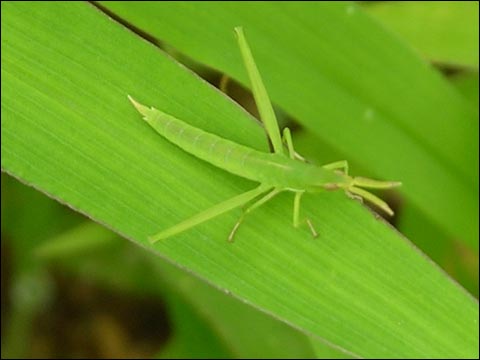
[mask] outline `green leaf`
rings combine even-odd
[[[154,105],[196,126],[243,144],[266,150],[267,146],[262,129],[246,113],[227,98],[155,48],[86,3],[3,3],[2,50],[2,116],[1,131],[2,169],[82,212],[142,246],[188,269],[205,280],[281,320],[339,347],[356,356],[371,357],[478,357],[478,303],[420,253],[404,238],[354,200],[337,193],[306,197],[301,211],[315,222],[320,238],[314,241],[306,228],[294,229],[291,225],[291,196],[283,194],[251,215],[239,231],[236,243],[228,245],[225,240],[238,215],[233,212],[152,247],[146,240],[148,235],[233,195],[252,188],[253,184],[200,161],[161,138],[144,124],[126,98],[130,94],[145,103]],[[234,38],[225,30],[224,41],[206,37],[225,58],[240,66]],[[445,104],[444,113],[455,113],[458,97],[452,92],[452,101]],[[438,79],[433,82],[449,94],[449,88]],[[287,50],[285,61],[290,62]],[[213,26],[208,33],[215,34]]]
[[[474,107],[478,109],[479,105],[479,76],[478,72],[464,72],[466,73],[461,73],[451,77],[451,80],[453,84],[464,96],[467,99],[471,102]]]
[[[426,58],[433,61],[446,64],[473,67],[478,69],[479,61],[479,5],[477,1],[400,1],[396,2],[363,2],[364,8],[367,12],[407,41]]]
[[[9,254],[14,256],[15,272],[22,271],[22,275],[15,282],[20,291],[15,291],[13,315],[8,316],[7,338],[2,343],[2,351],[15,357],[25,356],[25,344],[30,343],[31,329],[35,319],[47,306],[45,299],[51,299],[53,290],[45,271],[53,263],[57,270],[83,277],[90,283],[94,282],[108,288],[120,288],[122,292],[143,296],[156,296],[166,302],[172,327],[172,333],[166,346],[157,353],[160,358],[184,358],[193,357],[218,358],[222,357],[249,358],[313,358],[312,345],[317,348],[316,357],[346,356],[344,354],[313,339],[309,342],[304,334],[258,310],[205,283],[184,271],[164,261],[129,242],[123,242],[112,232],[94,222],[88,221],[72,226],[72,220],[80,217],[41,193],[20,183],[9,176],[2,174],[2,193],[9,196],[2,196],[2,215],[8,216],[2,224],[2,236],[8,239],[2,243],[10,248]],[[69,230],[52,233],[61,223],[71,225]],[[22,264],[30,264],[26,272]],[[255,334],[250,330],[253,325],[256,329]],[[43,216],[35,216],[40,210]],[[122,276],[118,276],[120,268]]]
[[[274,101],[320,139],[346,156],[347,160],[368,171],[372,177],[402,181],[404,185],[400,190],[409,205],[417,207],[452,237],[461,239],[474,249],[478,250],[478,114],[453,87],[399,40],[369,18],[354,3],[345,2],[260,2],[250,6],[237,2],[206,2],[201,4],[193,2],[143,2],[134,4],[122,2],[100,3],[128,22],[193,58],[226,73],[244,84],[249,84],[236,44],[232,39],[232,28],[239,25],[243,27],[270,96]],[[321,153],[324,148],[318,147],[316,151]]]
[[[449,237],[438,225],[432,222],[417,208],[410,206],[402,207],[401,200],[393,194],[389,193],[387,197],[396,209],[401,208],[395,216],[394,221],[396,227],[422,251],[454,278],[472,294],[478,299],[478,253],[457,239]],[[318,163],[328,163],[342,157],[333,149],[322,145],[322,153],[315,153],[315,149],[318,145],[318,139],[309,132],[302,130],[296,132],[295,141],[295,147],[299,153]],[[351,173],[365,173],[364,169],[352,166]],[[466,86],[464,90],[467,92],[472,87]],[[463,76],[459,77],[458,81],[463,81]]]

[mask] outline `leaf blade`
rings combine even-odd
[[[249,42],[272,101],[279,105],[325,143],[343,154],[353,163],[369,171],[370,177],[399,180],[405,184],[401,191],[408,202],[417,207],[452,237],[459,237],[474,249],[478,249],[478,114],[448,82],[432,69],[401,41],[373,21],[354,4],[349,2],[334,2],[306,3],[302,2],[258,3],[251,7],[236,3],[219,3],[209,2],[198,4],[139,3],[133,6],[120,2],[100,3],[150,34],[167,42],[180,51],[239,80],[248,86],[242,65],[230,35],[232,28],[241,24],[249,33]],[[268,12],[270,21],[265,22],[264,17]]]
[[[207,206],[248,188],[252,184],[201,162],[160,138],[141,122],[125,96],[140,94],[147,101],[212,132],[259,149],[265,148],[262,130],[244,112],[223,96],[154,48],[134,36],[86,4],[41,4],[30,7],[23,4],[3,3],[1,8],[9,12],[1,26],[10,36],[2,39],[2,53],[12,54],[2,58],[2,158],[2,169],[32,184],[159,255],[187,268],[221,289],[227,289],[243,300],[297,327],[361,356],[474,356],[478,349],[478,303],[416,251],[398,234],[365,210],[361,205],[339,193],[305,198],[303,212],[317,221],[322,241],[312,241],[307,229],[297,230],[290,226],[291,199],[283,195],[257,211],[241,230],[233,248],[224,242],[237,215],[232,213],[153,247],[146,242],[146,237],[162,224],[172,223]],[[223,119],[235,120],[235,129]]]

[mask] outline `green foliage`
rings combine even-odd
[[[2,105],[1,169],[88,216],[141,246],[119,242],[109,233],[89,226],[62,233],[79,221],[74,217],[59,218],[57,230],[39,237],[39,224],[57,222],[45,211],[33,212],[24,218],[34,224],[25,228],[2,211],[2,240],[5,220],[18,259],[24,259],[21,272],[41,273],[42,266],[32,255],[62,260],[63,266],[105,283],[169,299],[172,313],[178,322],[189,321],[206,335],[195,346],[182,348],[190,335],[185,327],[168,351],[179,356],[205,350],[201,342],[211,342],[212,354],[236,356],[278,356],[278,343],[251,339],[252,327],[260,338],[284,339],[290,345],[283,355],[310,357],[314,348],[318,356],[334,356],[323,344],[309,344],[319,339],[357,357],[478,357],[478,303],[390,226],[341,192],[305,197],[303,215],[311,218],[321,236],[313,241],[307,229],[296,230],[291,225],[292,198],[285,193],[247,218],[233,245],[225,241],[239,213],[232,212],[151,247],[146,237],[237,193],[253,188],[254,184],[209,166],[164,140],[141,121],[125,96],[129,94],[207,131],[260,150],[268,151],[263,129],[243,109],[154,46],[87,3],[2,3]],[[401,204],[417,221],[404,221],[408,233],[426,238],[424,249],[435,249],[433,234],[441,234],[447,243],[454,236],[468,249],[478,249],[478,114],[472,102],[475,86],[452,85],[352,3],[202,3],[101,3],[121,18],[196,60],[218,69],[246,84],[246,77],[232,31],[237,24],[244,27],[272,100],[304,126],[305,135],[298,140],[316,162],[338,153],[372,176],[404,181]],[[194,279],[195,285],[181,289],[183,272],[163,264],[166,258],[225,292],[214,290]],[[138,253],[136,266],[128,267],[123,260]],[[156,288],[161,277],[168,286],[167,296]],[[43,204],[55,214],[55,205]],[[50,238],[55,232],[64,237]]]
[[[478,249],[478,195],[478,168],[478,123],[475,109],[467,105],[458,92],[398,39],[385,31],[351,3],[303,3],[299,2],[263,3],[256,5],[255,11],[241,3],[230,2],[220,6],[210,2],[202,4],[201,11],[192,3],[173,5],[165,2],[147,3],[134,7],[122,2],[101,3],[139,28],[165,41],[189,56],[248,84],[247,78],[231,29],[240,23],[244,28],[272,101],[278,104],[322,141],[337,149],[350,161],[366,169],[373,178],[401,180],[404,185],[401,191],[407,201],[417,207],[452,236],[459,237],[473,247]],[[263,14],[269,14],[269,21],[265,23]],[[438,188],[442,188],[442,196],[438,196]],[[181,31],[174,24],[182,24]]]
[[[475,1],[400,1],[396,2],[366,2],[364,6],[365,10],[403,38],[414,47],[425,57],[436,62],[445,64],[469,66],[478,69],[479,59],[479,24],[478,19],[479,3]]]

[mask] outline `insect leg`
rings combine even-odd
[[[287,127],[283,129],[283,140],[286,144],[288,149],[290,158],[293,159],[295,158],[295,151],[293,145],[290,129]]]
[[[295,195],[294,199],[293,220],[293,224],[295,228],[299,227],[300,223],[301,223],[299,219],[300,217],[300,202],[301,198],[304,193],[305,192],[296,192]],[[307,217],[305,220],[311,231],[313,236],[315,239],[318,235],[311,222]]]
[[[273,189],[273,190],[248,207],[249,208],[245,209],[237,222],[234,226],[228,238],[228,242],[233,242],[234,237],[240,225],[243,221],[246,215],[263,204],[271,199],[280,192],[283,191],[280,189]]]
[[[290,129],[287,127],[283,129],[283,136],[282,138],[288,149],[290,158],[293,159],[297,159],[305,162],[306,160],[305,158],[300,155],[294,150],[292,138]]]
[[[213,218],[245,204],[253,199],[271,189],[271,187],[263,184],[256,188],[234,197],[218,204],[182,222],[155,235],[149,237],[149,241],[153,243],[172,236],[182,232],[190,228],[207,221]]]
[[[271,102],[263,82],[244,34],[242,27],[235,27],[235,31],[242,56],[250,81],[254,98],[260,114],[261,119],[264,125],[269,138],[271,140],[275,153],[283,154],[284,152],[278,124]]]
[[[348,161],[344,160],[339,161],[335,162],[322,166],[322,167],[329,170],[343,169],[344,174],[347,175],[348,175],[349,170]]]

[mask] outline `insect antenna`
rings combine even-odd
[[[381,209],[390,216],[393,216],[394,214],[393,210],[391,209],[387,203],[375,195],[365,190],[355,186],[352,186],[347,189],[347,192],[357,195],[373,204],[374,205]]]

